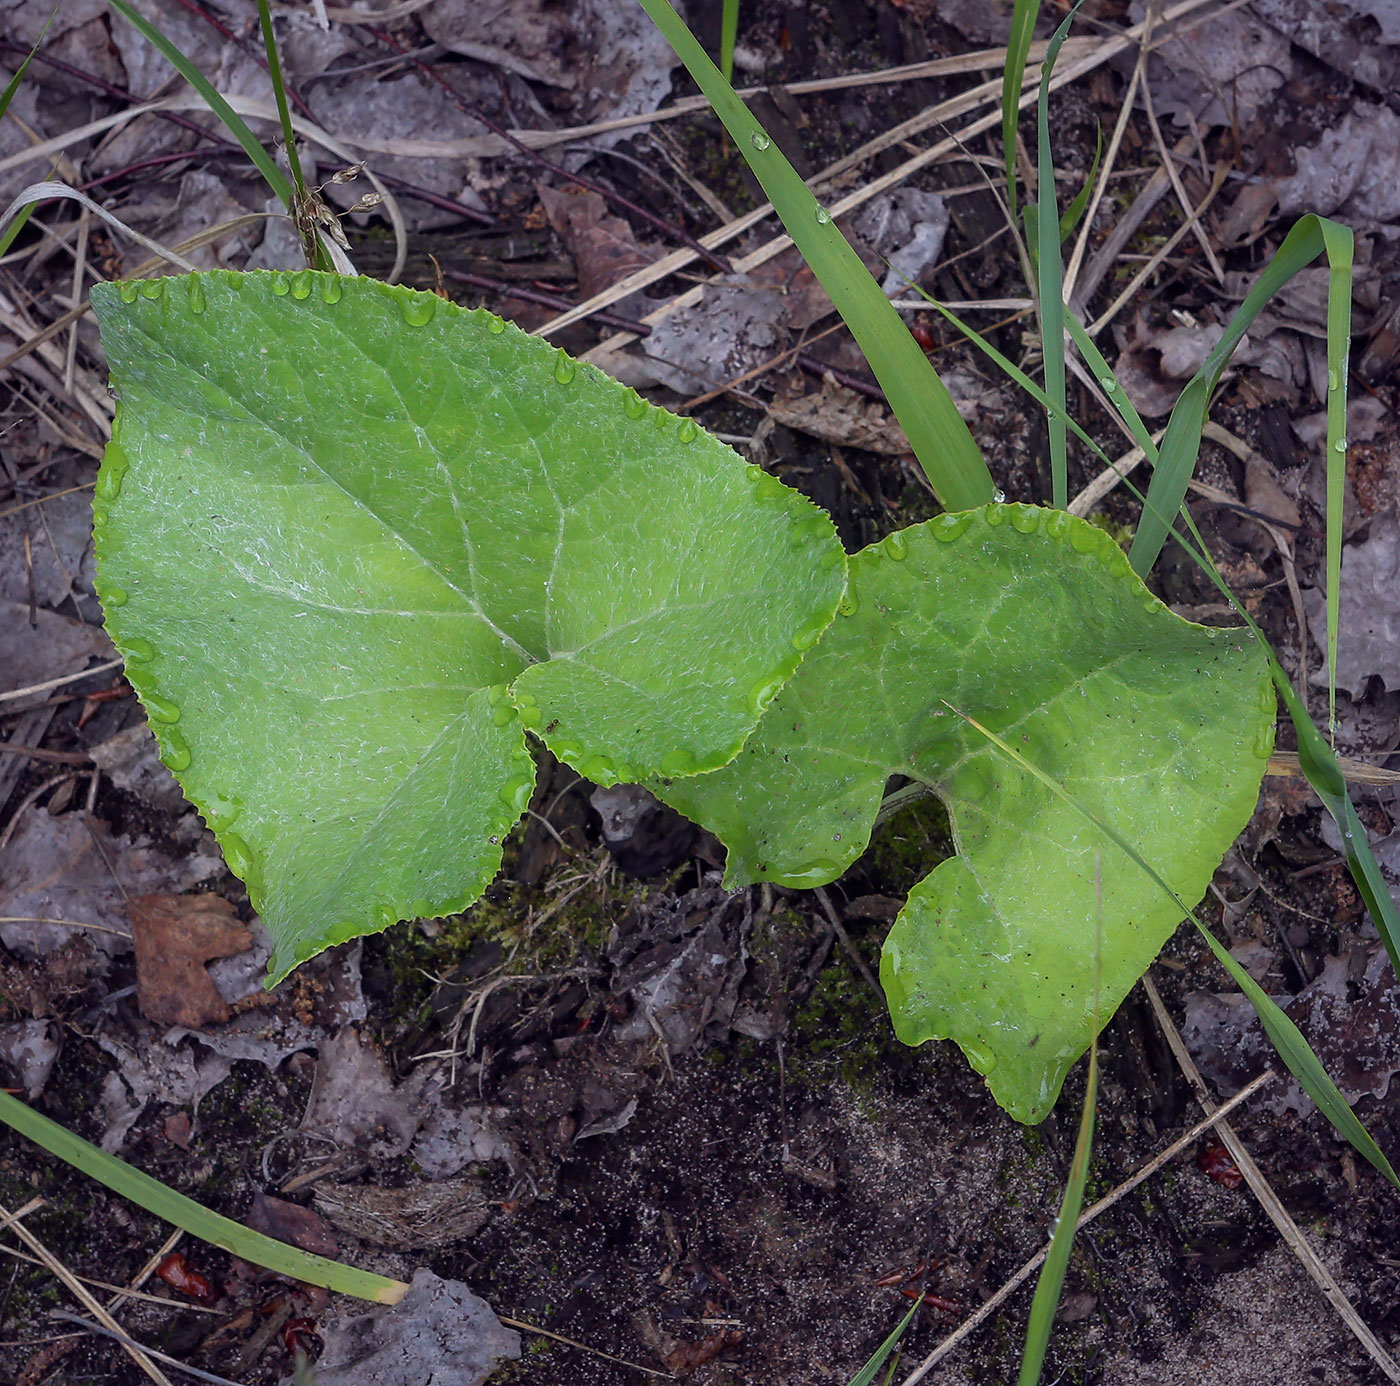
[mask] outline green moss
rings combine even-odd
[[[837,1075],[855,1094],[870,1094],[898,1051],[884,1004],[844,957],[824,968],[810,997],[794,1018],[794,1044],[788,1060],[788,1069],[795,1079],[817,1086],[828,1083]]]
[[[946,810],[936,797],[928,796],[908,804],[875,829],[868,847],[852,869],[852,874],[863,881],[868,888],[883,894],[903,896],[936,865],[954,852]]]

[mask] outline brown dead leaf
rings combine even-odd
[[[825,441],[888,455],[902,455],[912,452],[904,432],[887,409],[878,402],[867,400],[827,376],[818,394],[778,397],[769,406],[769,414],[777,422]]]
[[[139,1008],[146,1019],[198,1029],[228,1021],[232,1010],[217,990],[203,964],[247,951],[252,942],[250,931],[238,920],[230,902],[211,894],[189,895],[147,894],[130,900],[130,916],[137,963]]]
[[[254,1195],[253,1202],[246,1219],[246,1225],[275,1239],[290,1244],[315,1255],[334,1257],[339,1253],[339,1244],[334,1232],[323,1217],[312,1209],[258,1191]]]
[[[596,193],[573,186],[559,189],[538,183],[537,191],[549,222],[564,242],[575,262],[581,297],[589,298],[651,262],[654,257],[638,244],[630,226],[623,218],[611,214],[604,199]]]

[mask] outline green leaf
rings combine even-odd
[[[1102,1018],[1106,1020],[1176,926],[1181,915],[1125,852],[948,710],[950,705],[1001,734],[1108,821],[1130,822],[1178,893],[1194,901],[1252,810],[1272,739],[1274,704],[1265,659],[1246,631],[1208,629],[1180,620],[1147,592],[1107,534],[1065,513],[1015,505],[996,505],[906,529],[853,557],[843,613],[775,702],[735,763],[714,774],[658,786],[661,796],[717,833],[729,847],[728,884],[764,879],[801,887],[833,880],[863,852],[890,775],[904,775],[933,789],[949,808],[957,851],[914,888],[886,944],[882,975],[897,1032],[907,1043],[953,1037],[1013,1117],[1036,1122],[1050,1110],[1065,1073],[1093,1037],[1095,854],[1103,854]]]
[[[502,838],[526,807],[535,776],[524,729],[599,783],[718,768],[734,756],[772,696],[827,625],[844,588],[844,558],[827,515],[695,427],[498,319],[394,286],[303,271],[291,275],[211,273],[92,290],[120,404],[93,505],[100,588],[111,632],[170,766],[211,827],[274,937],[273,977],[336,941],[469,905],[500,868]]]

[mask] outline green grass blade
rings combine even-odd
[[[1192,922],[1254,1006],[1264,1028],[1286,1066],[1332,1124],[1391,1184],[1400,1190],[1400,1177],[1351,1109],[1295,1025],[1239,965],[1134,846],[1110,824],[1067,792],[1062,785],[989,729],[949,704],[945,704],[1016,764],[1098,828],[1125,853],[1174,901],[1184,917]]]
[[[83,1173],[153,1214],[206,1242],[218,1246],[247,1261],[301,1281],[374,1302],[396,1304],[408,1288],[406,1284],[315,1255],[265,1235],[215,1213],[70,1132],[7,1093],[0,1091],[0,1119],[24,1136]]]
[[[293,186],[299,198],[305,198],[306,184],[300,163],[290,111],[270,9],[267,0],[257,0],[259,18],[271,82],[278,111]]]
[[[1113,371],[1090,335],[1071,311],[1065,314],[1066,329],[1089,369],[1094,374],[1116,411],[1126,424],[1134,439],[1151,463],[1156,464],[1158,450],[1149,430]]]
[[[1101,125],[1096,125],[1096,150],[1091,166],[1079,191],[1061,216],[1060,223],[1060,240],[1062,245],[1074,231],[1085,214],[1094,186],[1101,161],[1103,149],[1103,134]]]
[[[985,504],[993,498],[995,486],[978,447],[942,382],[896,312],[830,217],[704,51],[667,0],[639,0],[701,88],[754,173],[801,254],[813,270],[862,349],[931,484],[948,510],[963,510]]]
[[[725,81],[732,84],[734,48],[736,43],[739,8],[739,0],[723,0],[720,41],[720,69]]]
[[[26,71],[30,63],[42,44],[57,13],[57,7],[51,13],[39,36],[0,95],[0,118],[3,118],[20,86]]]
[[[32,203],[27,203],[15,213],[13,218],[0,234],[0,256],[6,255],[29,219],[36,204]]]
[[[1171,414],[1129,557],[1135,571],[1145,575],[1155,563],[1181,505],[1196,464],[1210,396],[1239,341],[1275,293],[1300,270],[1325,252],[1335,278],[1345,274],[1349,285],[1353,234],[1346,228],[1309,214],[1294,225],[1228,324],[1222,337],[1180,396]],[[1334,411],[1329,396],[1345,388],[1345,376],[1339,373],[1337,391],[1329,391],[1328,463],[1342,435],[1332,430],[1344,426],[1344,403]],[[1339,320],[1343,309],[1329,296],[1329,364],[1333,354],[1330,342],[1334,305]],[[1349,286],[1344,309],[1349,320]]]
[[[1327,668],[1328,676],[1328,733],[1336,734],[1336,670],[1339,627],[1340,580],[1346,456],[1345,441],[1351,322],[1351,287],[1354,239],[1350,229],[1325,219],[1318,220],[1329,263],[1327,342],[1326,530],[1325,553]]]
[[[849,1382],[847,1386],[871,1386],[881,1368],[894,1351],[913,1319],[922,1301],[920,1297],[916,1297],[902,1320],[876,1350],[872,1356]]]
[[[1032,41],[1039,0],[1015,0],[1004,68],[1002,98],[1002,144],[1006,178],[1007,206],[1014,222],[1017,212],[1018,194],[1016,168],[1019,106],[1024,79],[1024,72]]]
[[[1083,1203],[1090,1162],[1097,1092],[1097,1041],[1090,1046],[1086,1088],[1073,1161],[1051,1242],[1037,1285],[1029,1317],[1018,1386],[1038,1386]]]
[[[1063,269],[1061,254],[1060,217],[1056,192],[1048,116],[1049,84],[1054,65],[1077,11],[1077,6],[1056,29],[1047,48],[1037,100],[1037,251],[1034,256],[1040,316],[1046,392],[1054,407],[1047,418],[1051,465],[1053,507],[1064,510],[1068,503],[1066,412],[1066,375],[1064,338]]]
[[[269,153],[256,138],[243,120],[231,107],[197,67],[127,0],[111,0],[113,7],[157,49],[195,90],[243,148],[276,195],[290,211],[293,204],[293,187]]]

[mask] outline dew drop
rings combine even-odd
[[[227,866],[232,873],[247,882],[256,871],[256,859],[248,845],[239,835],[232,833],[225,833],[220,836],[219,842]]]
[[[760,151],[765,151],[771,147],[771,139],[764,131],[754,131],[750,137],[750,142],[753,148]]]
[[[678,776],[690,774],[695,770],[697,763],[696,757],[690,750],[683,748],[678,748],[669,752],[662,758],[661,767],[663,774],[671,776]]]
[[[987,525],[995,527],[1000,526],[1005,522],[1007,515],[1006,506],[997,504],[990,507],[985,514],[985,521]]]
[[[819,859],[789,872],[775,874],[772,878],[776,884],[793,888],[800,888],[825,884],[833,880],[842,873],[839,865],[829,860]]]
[[[165,283],[164,279],[156,279],[147,279],[140,281],[140,291],[142,296],[148,300],[160,300],[164,294]]]
[[[1271,720],[1267,726],[1262,726],[1256,737],[1253,748],[1255,754],[1259,759],[1268,760],[1272,754],[1274,745],[1274,725]]]
[[[120,300],[127,305],[135,302],[139,293],[139,284],[131,279],[119,282],[118,291]]]
[[[505,320],[501,317],[497,315],[492,315],[488,318],[487,327],[488,332],[494,335],[499,335],[505,332],[506,324]]]
[[[94,491],[95,500],[100,503],[109,503],[117,499],[120,494],[123,481],[130,464],[129,456],[121,449],[109,444],[102,461]]]
[[[195,314],[201,314],[205,312],[207,305],[205,293],[201,280],[196,276],[190,276],[188,283],[188,301],[191,312]]]
[[[402,316],[408,325],[418,327],[425,326],[433,320],[438,300],[436,295],[427,293],[414,293],[400,298],[399,302]]]
[[[678,427],[677,434],[678,441],[685,443],[690,443],[698,436],[699,430],[693,419],[687,417],[682,419]]]
[[[191,762],[191,754],[188,744],[178,730],[173,727],[163,728],[164,754],[162,758],[167,767],[178,774],[188,768]]]
[[[972,514],[965,513],[945,513],[928,522],[930,531],[935,539],[941,542],[952,542],[966,532],[972,522]]]
[[[810,622],[795,632],[792,638],[792,646],[799,651],[805,651],[817,643],[828,623],[825,619],[819,618]]]
[[[781,672],[776,675],[759,681],[748,691],[747,703],[752,713],[759,715],[765,712],[786,681],[784,676]]]
[[[838,613],[842,616],[849,617],[854,615],[859,610],[860,604],[858,595],[849,586],[838,604]]]
[[[1335,451],[1341,454],[1345,454],[1348,446],[1345,436],[1337,439],[1333,446]]]
[[[824,207],[819,205],[816,209],[815,214],[815,219],[819,225],[829,225],[832,219],[830,212]]]
[[[1328,390],[1334,392],[1339,388],[1339,378],[1338,373],[1334,370],[1329,369],[1328,374]]]
[[[553,373],[555,381],[561,384],[570,384],[576,376],[576,365],[572,358],[560,348],[556,354]]]
[[[645,415],[648,406],[646,401],[633,389],[629,389],[625,394],[623,400],[624,411],[628,417],[638,421]]]
[[[231,796],[215,794],[210,796],[208,801],[201,810],[207,826],[216,833],[224,833],[241,817],[241,804]]]
[[[154,659],[156,652],[154,646],[147,640],[139,636],[128,638],[124,643],[125,647],[124,652],[125,658],[128,662],[147,663]]]
[[[436,917],[437,913],[431,901],[424,897],[419,897],[411,902],[408,913],[411,918],[418,919],[430,919]]]
[[[534,730],[541,726],[543,721],[543,714],[532,696],[526,693],[519,693],[515,699],[516,709],[522,725],[528,729]]]
[[[1101,377],[1098,382],[1106,392],[1111,393],[1117,388],[1117,383],[1115,379],[1111,377]]]
[[[1006,502],[1006,493],[999,487],[993,490],[992,502],[996,504],[1002,504]]]
[[[576,768],[583,777],[605,788],[617,783],[618,779],[613,762],[608,756],[599,754],[588,758]]]
[[[492,707],[491,720],[496,727],[504,727],[519,719],[518,715],[514,709],[505,703],[500,703]]]
[[[290,284],[290,294],[296,301],[304,301],[310,296],[312,288],[312,272],[308,269],[303,269],[293,275]]]
[[[528,806],[534,786],[533,778],[525,777],[510,780],[500,789],[500,797],[507,808],[517,815],[523,814]]]
[[[286,296],[290,290],[290,285],[287,276],[281,272],[273,274],[271,288],[275,296]]]
[[[343,293],[343,288],[340,276],[336,275],[323,275],[320,281],[321,297],[326,304],[333,304],[339,302]]]
[[[92,524],[95,531],[105,529],[108,523],[108,519],[106,511],[101,509],[94,509]]]
[[[1010,514],[1011,524],[1017,532],[1028,535],[1038,532],[1041,520],[1041,513],[1036,507],[1016,505],[1007,507]]]
[[[104,603],[108,608],[119,608],[125,606],[129,599],[128,593],[120,587],[108,588],[105,594]]]
[[[181,710],[175,702],[148,691],[143,698],[149,717],[164,724],[174,724],[180,720]]]
[[[1045,533],[1051,538],[1060,539],[1067,533],[1071,522],[1071,518],[1067,511],[1060,510],[1054,510],[1046,517],[1045,526]]]
[[[960,1040],[959,1044],[972,1067],[984,1076],[989,1075],[997,1066],[996,1056],[988,1049],[981,1045],[976,1043]]]
[[[825,548],[819,564],[820,568],[824,571],[831,571],[841,566],[844,556],[839,547]]]
[[[883,546],[886,553],[892,560],[901,561],[906,558],[908,550],[906,538],[901,532],[895,531],[886,536],[883,542]]]

